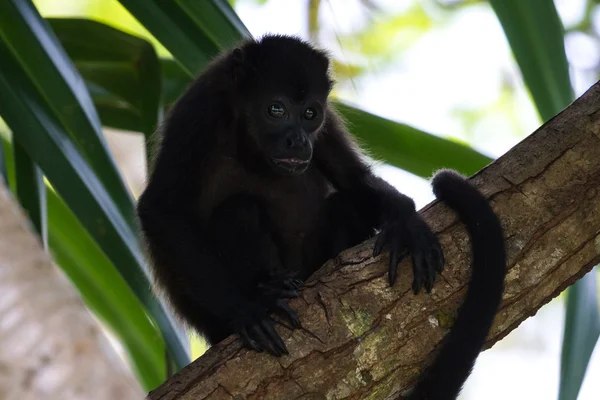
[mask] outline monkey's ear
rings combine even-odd
[[[238,48],[233,50],[231,57],[233,81],[237,84],[241,82],[245,75],[245,62],[244,55],[242,50]]]

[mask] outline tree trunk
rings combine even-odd
[[[87,309],[70,283],[53,264],[50,257],[44,250],[39,239],[29,225],[29,221],[14,200],[0,177],[0,292],[1,296],[0,311],[0,399],[15,400],[53,399],[72,400],[140,399],[143,395],[142,388],[120,359],[108,341],[100,326]]]
[[[304,329],[291,333],[285,328],[279,329],[291,354],[280,359],[242,349],[236,337],[231,337],[212,348],[149,395],[152,400],[189,399],[394,399],[412,384],[424,366],[435,354],[435,348],[452,325],[454,314],[464,295],[470,272],[470,242],[462,224],[443,203],[433,202],[420,211],[440,239],[447,259],[446,268],[431,294],[413,295],[410,289],[412,274],[408,258],[401,263],[395,288],[387,284],[387,254],[372,259],[372,240],[348,250],[324,266],[306,285],[299,298],[289,302],[299,313]],[[600,259],[600,84],[596,84],[586,94],[507,153],[472,177],[472,181],[490,200],[504,227],[509,268],[502,307],[497,315],[486,345],[491,346],[591,269]]]

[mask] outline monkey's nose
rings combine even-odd
[[[305,135],[301,133],[296,133],[298,134],[287,136],[285,142],[286,146],[290,149],[296,147],[302,147],[306,146],[308,141]]]
[[[291,137],[287,137],[286,140],[286,145],[289,149],[290,148],[294,147],[294,141]]]

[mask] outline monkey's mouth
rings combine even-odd
[[[309,164],[311,160],[304,160],[297,158],[292,157],[288,158],[270,158],[272,164],[276,169],[288,174],[299,174],[305,171]]]

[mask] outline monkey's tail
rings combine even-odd
[[[465,381],[468,377],[483,346],[501,302],[506,272],[506,258],[504,244],[503,231],[499,220],[485,197],[463,177],[451,170],[442,170],[435,175],[432,181],[433,190],[436,197],[455,211],[466,226],[472,245],[472,272],[465,299],[459,309],[454,325],[443,341],[437,356],[430,367],[426,369],[409,395],[405,398],[411,400],[455,400],[459,394]]]

